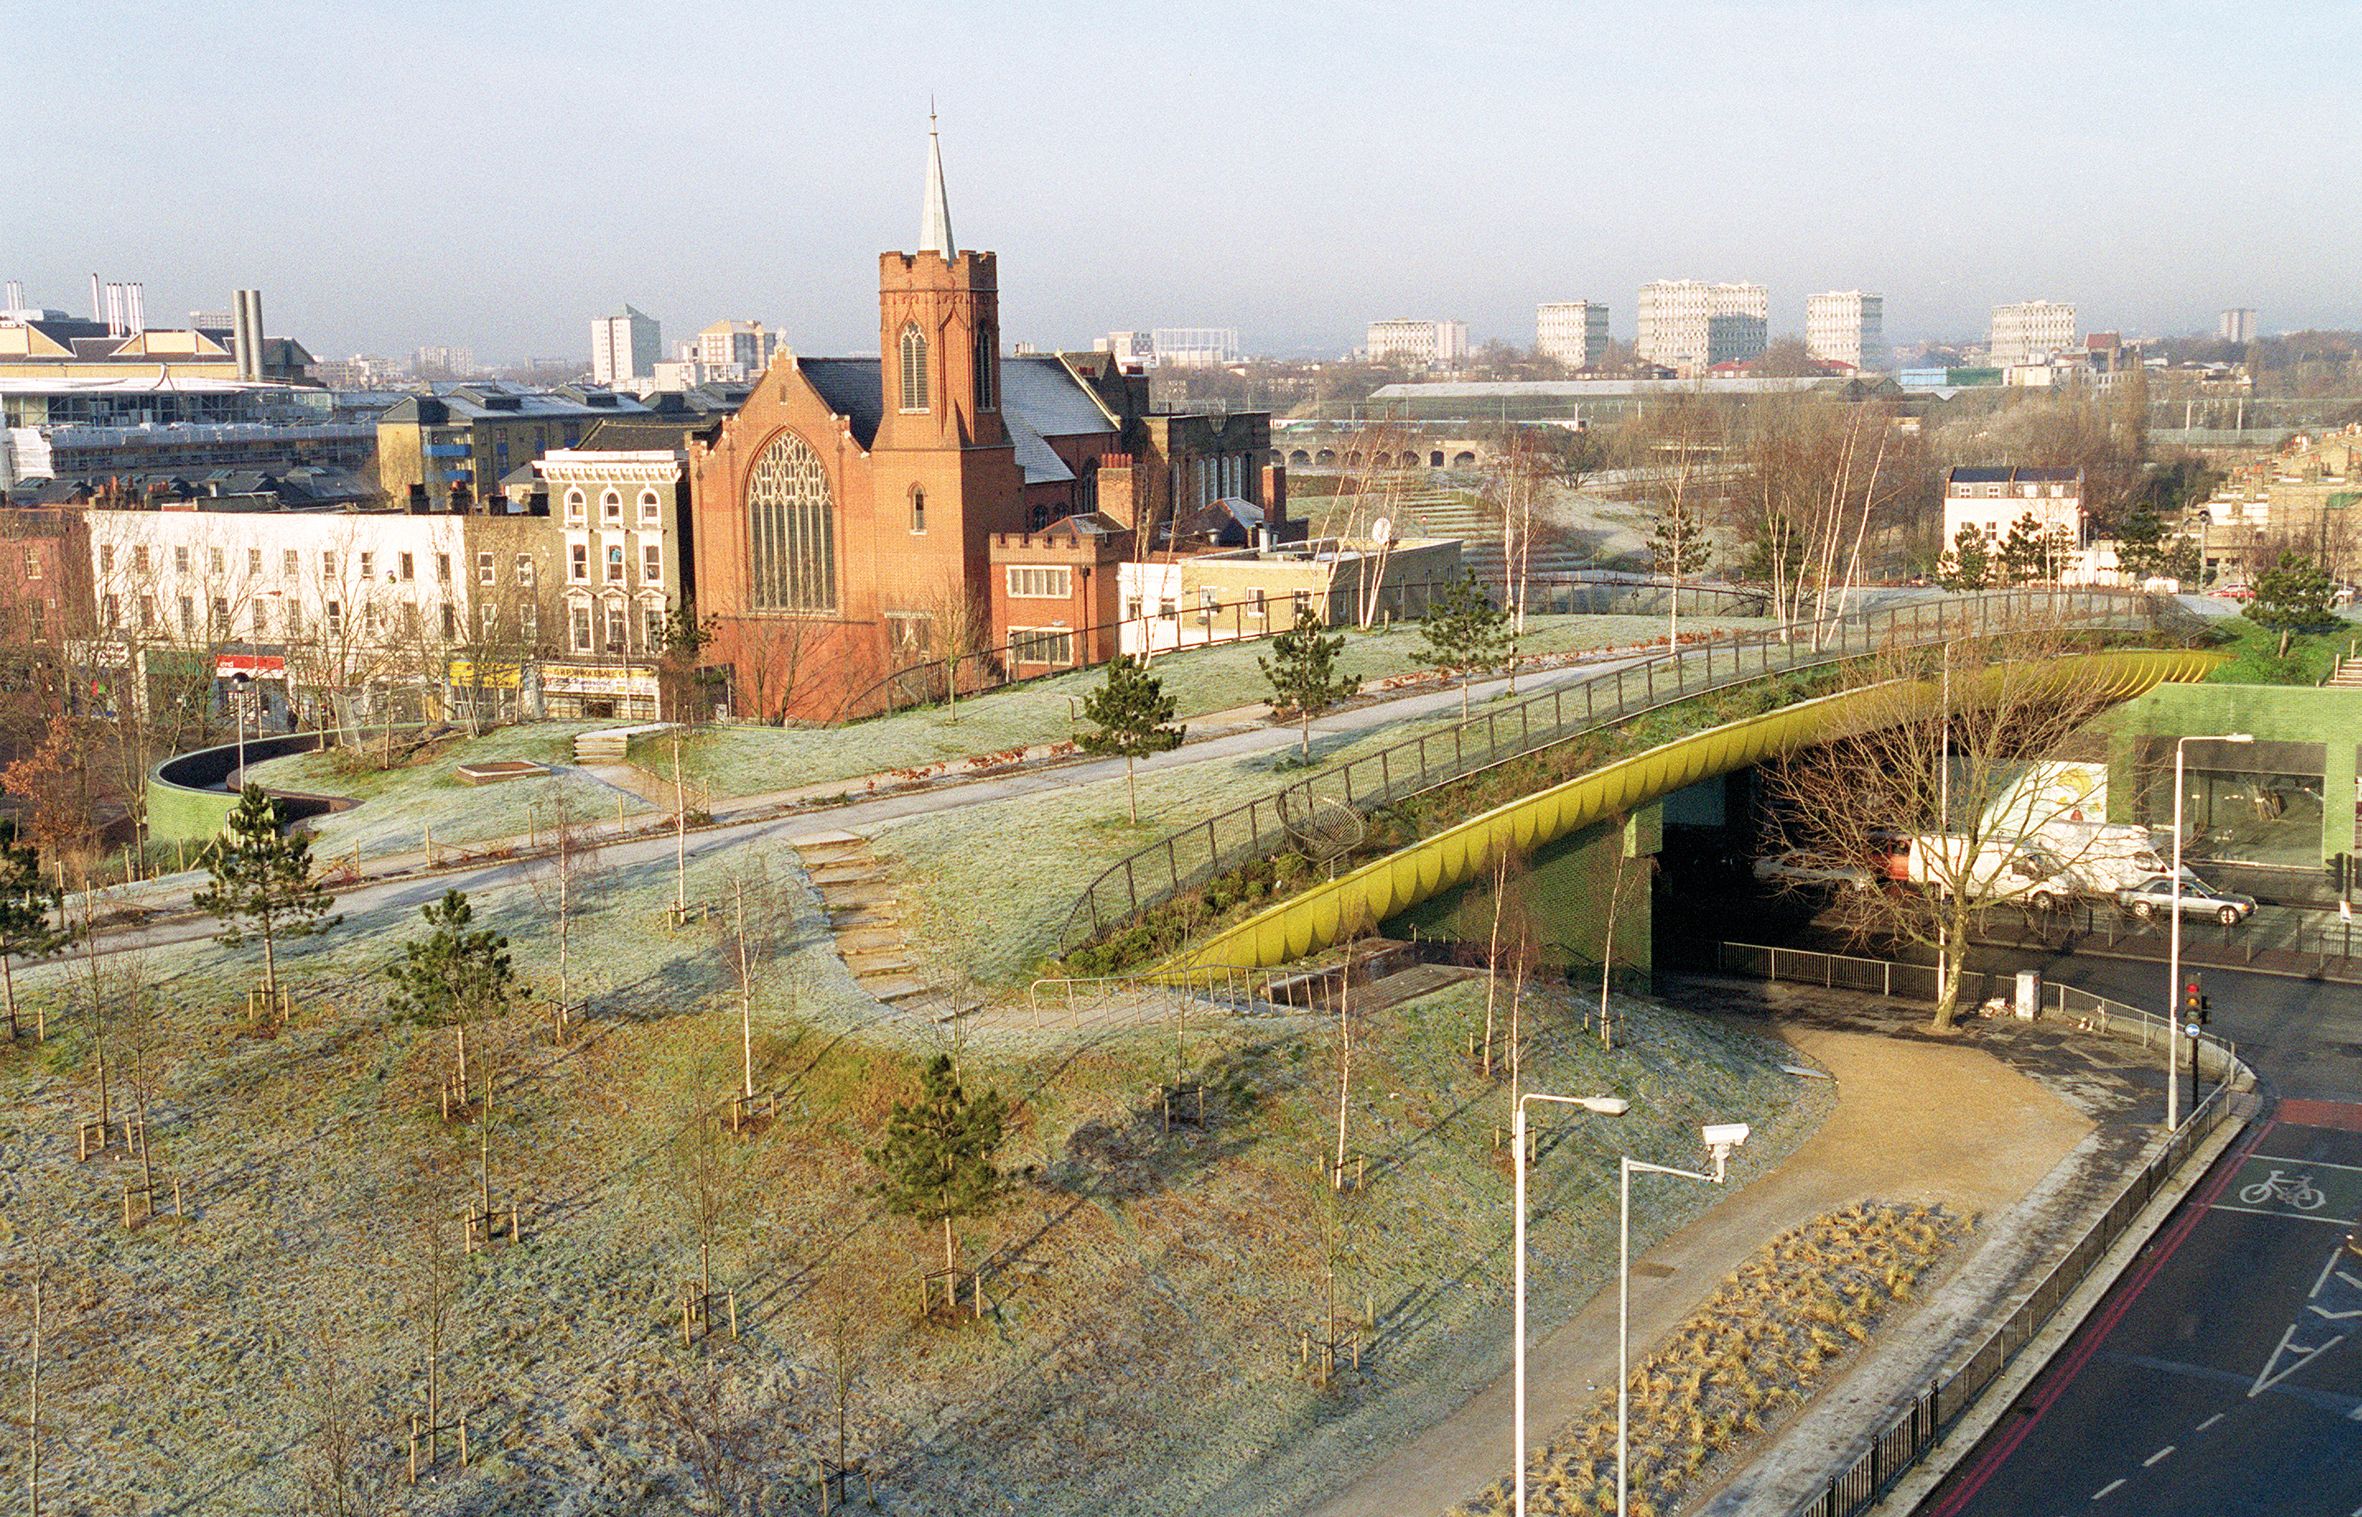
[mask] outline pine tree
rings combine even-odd
[[[1955,538],[1953,548],[1945,553],[1939,563],[1937,580],[1944,589],[1956,592],[1970,591],[1984,588],[1991,576],[1992,564],[1982,532],[1973,523],[1963,525]]]
[[[386,971],[396,986],[392,1002],[395,1013],[431,1026],[460,1024],[501,1011],[515,990],[515,979],[506,936],[488,929],[470,931],[473,910],[463,892],[450,888],[441,900],[420,908],[430,930],[425,937],[403,944],[403,960]]]
[[[19,1034],[19,1019],[13,984],[13,963],[16,958],[42,958],[61,950],[71,939],[71,932],[51,922],[59,910],[62,894],[54,883],[45,881],[36,848],[17,840],[13,824],[0,823],[0,986],[5,990],[5,1010],[12,1042]]]
[[[2245,613],[2250,622],[2280,632],[2278,656],[2285,659],[2292,632],[2334,624],[2337,619],[2332,608],[2333,584],[2310,557],[2284,550],[2274,567],[2256,576],[2253,598]]]
[[[430,929],[425,937],[403,944],[403,960],[386,971],[396,986],[390,1003],[395,1014],[432,1026],[454,1027],[457,1081],[463,1100],[468,1089],[467,1027],[470,1022],[502,1012],[517,989],[506,937],[488,929],[471,931],[472,909],[463,893],[449,888],[443,898],[420,909]]]
[[[946,1270],[958,1267],[952,1221],[987,1212],[1000,1197],[1005,1181],[993,1160],[1005,1137],[1008,1107],[1000,1092],[989,1090],[971,1099],[964,1090],[949,1055],[939,1055],[925,1068],[917,1101],[897,1104],[889,1114],[884,1142],[864,1155],[880,1176],[879,1195],[890,1211],[942,1227]]]
[[[1344,644],[1343,636],[1323,637],[1321,623],[1309,606],[1298,606],[1291,629],[1273,638],[1274,658],[1258,658],[1258,665],[1273,690],[1271,703],[1275,710],[1292,710],[1298,715],[1302,736],[1302,757],[1310,761],[1309,722],[1317,715],[1355,693],[1359,687],[1359,678],[1335,672],[1335,661]]]
[[[2012,525],[2002,541],[1999,554],[2002,581],[2006,586],[2043,578],[2045,546],[2043,529],[2031,512],[2021,515]]]
[[[1186,726],[1169,725],[1177,711],[1177,700],[1163,692],[1161,681],[1130,655],[1118,655],[1108,666],[1103,684],[1084,698],[1081,714],[1098,729],[1080,736],[1080,747],[1093,754],[1123,756],[1126,761],[1127,796],[1130,821],[1138,823],[1134,769],[1137,758],[1177,749],[1185,738]]]
[[[264,996],[277,1003],[276,948],[280,941],[308,937],[333,928],[342,918],[328,915],[335,898],[313,879],[308,838],[281,833],[281,808],[256,785],[247,784],[207,859],[212,884],[196,892],[192,902],[198,910],[217,916],[225,924],[215,940],[226,947],[238,948],[250,937],[259,937],[265,950]]]
[[[1477,582],[1473,570],[1465,570],[1461,579],[1438,593],[1420,630],[1424,646],[1416,656],[1424,664],[1460,678],[1464,721],[1469,715],[1470,685],[1475,674],[1499,669],[1511,656],[1510,616],[1507,609],[1496,607]]]

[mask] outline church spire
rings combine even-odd
[[[922,214],[922,226],[919,250],[939,253],[948,261],[956,258],[957,246],[952,230],[945,186],[935,114],[931,100],[930,105],[930,140]]]

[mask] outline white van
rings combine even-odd
[[[2159,848],[2151,829],[2140,825],[2062,820],[2052,820],[2020,840],[2027,848],[2050,858],[2077,894],[2112,897],[2149,879],[2170,874],[2170,860]]]
[[[1960,835],[1920,834],[1905,840],[1902,879],[1938,897],[1948,896],[1956,886],[1972,899],[2021,904],[2048,911],[2065,905],[2077,888],[2048,853],[2015,840],[1988,839],[1977,842]],[[1963,852],[1974,847],[1974,860],[1963,860]]]

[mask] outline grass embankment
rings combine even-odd
[[[1370,814],[1362,842],[1335,862],[1339,872],[1367,863],[1458,822],[1582,774],[1610,760],[1652,748],[1690,733],[1833,691],[1849,681],[1841,665],[1810,670],[1700,696],[1521,757]],[[1296,853],[1279,853],[1244,866],[1149,910],[1138,923],[1067,956],[1064,967],[1077,975],[1117,974],[1162,960],[1199,935],[1222,928],[1327,875]],[[1148,842],[1175,828],[1170,822]]]
[[[2286,657],[2279,655],[2279,633],[2238,616],[2215,624],[2229,639],[2219,647],[2230,659],[2207,675],[2205,682],[2227,684],[2317,686],[2323,683],[2362,636],[2362,625],[2346,624],[2336,629],[2292,634]]]
[[[1972,1225],[1938,1207],[1870,1202],[1827,1215],[1782,1235],[1728,1279],[1665,1345],[1635,1369],[1630,1386],[1629,1512],[1635,1517],[1669,1513],[1803,1404],[1881,1324]],[[1616,1407],[1613,1387],[1601,1391],[1593,1407],[1530,1458],[1528,1510],[1567,1517],[1594,1517],[1615,1511]],[[1507,1482],[1461,1511],[1493,1517],[1511,1510]]]
[[[614,818],[620,800],[627,815],[645,814],[653,808],[572,768],[572,741],[578,733],[613,723],[535,723],[499,729],[474,738],[456,736],[423,745],[390,770],[377,768],[368,744],[352,752],[333,749],[284,757],[252,765],[251,776],[264,786],[355,799],[352,809],[323,816],[312,823],[316,853],[323,858],[359,848],[365,857],[419,849],[430,831],[436,844],[466,844],[528,834],[538,807],[545,817],[563,809],[582,819]],[[554,766],[552,775],[485,786],[466,785],[455,774],[459,763],[504,758],[522,759]]]
[[[1072,738],[1082,699],[1103,684],[1103,671],[1089,670],[1038,680],[961,701],[955,723],[948,708],[928,707],[833,728],[712,727],[684,739],[682,762],[689,778],[719,796],[738,796],[884,773]],[[1254,641],[1163,654],[1151,666],[1184,722],[1221,710],[1262,707],[1270,692],[1256,660],[1270,655],[1268,642]],[[1662,629],[1662,619],[1636,616],[1549,616],[1531,618],[1519,651],[1537,655],[1641,643]],[[1384,630],[1348,631],[1338,670],[1367,682],[1419,671],[1421,640],[1415,623]],[[670,739],[655,736],[635,749],[635,760],[670,775]],[[1696,630],[1768,626],[1757,618],[1700,618]]]
[[[160,1170],[183,1181],[191,1218],[125,1233],[117,1217],[128,1160],[74,1161],[73,1119],[95,1107],[96,1058],[74,964],[22,974],[25,994],[54,998],[51,1041],[0,1055],[0,1382],[24,1381],[30,1272],[47,1280],[43,1414],[51,1493],[109,1512],[194,1500],[209,1510],[297,1511],[345,1430],[367,1510],[401,1492],[401,1420],[420,1403],[435,1277],[448,1304],[441,1371],[451,1405],[468,1409],[476,1461],[403,1498],[440,1513],[705,1510],[727,1469],[763,1511],[810,1499],[810,1465],[833,1426],[832,1339],[849,1345],[851,1442],[896,1512],[1087,1514],[1107,1509],[1258,1513],[1298,1510],[1329,1475],[1432,1418],[1457,1387],[1497,1375],[1506,1349],[1505,1181],[1489,1136],[1507,1097],[1462,1055],[1482,994],[1474,984],[1356,1026],[1350,1143],[1371,1160],[1367,1192],[1336,1206],[1313,1164],[1335,1134],[1335,1042],[1323,1021],[1237,1023],[1191,1032],[1186,1067],[1215,1091],[1211,1131],[1161,1133],[1151,1092],[1175,1067],[1169,1032],[1075,1046],[971,1041],[963,1073],[1017,1100],[1006,1204],[960,1230],[972,1256],[995,1251],[992,1321],[957,1333],[919,1326],[907,1307],[919,1271],[940,1263],[934,1231],[878,1211],[862,1158],[928,1045],[855,1035],[863,1010],[790,859],[766,858],[776,912],[754,1004],[757,1081],[782,1093],[782,1120],[753,1142],[699,1143],[736,1071],[738,1028],[723,955],[708,931],[661,932],[670,869],[641,865],[603,880],[577,930],[593,1013],[573,1047],[552,1048],[526,1013],[478,1028],[474,1057],[502,1074],[488,1156],[494,1197],[523,1200],[525,1243],[460,1257],[455,1218],[475,1198],[478,1133],[434,1114],[451,1035],[388,1018],[383,968],[417,927],[414,899],[367,911],[285,955],[297,1014],[277,1039],[242,1036],[232,1012],[256,959],[203,944],[102,960],[116,1101],[137,1047]],[[1634,1002],[1612,1055],[1579,1032],[1575,1002],[1528,993],[1529,1079],[1634,1100],[1623,1123],[1552,1126],[1535,1179],[1536,1327],[1575,1312],[1605,1280],[1614,1240],[1613,1145],[1681,1163],[1706,1116],[1756,1123],[1741,1175],[1774,1163],[1817,1123],[1827,1092],[1779,1073],[1780,1048],[1748,1032]],[[1372,1299],[1379,1320],[1360,1373],[1322,1393],[1295,1370],[1296,1336],[1318,1309],[1325,1235],[1333,1238],[1340,1300]],[[743,1339],[679,1347],[676,1290],[695,1274],[699,1214],[710,1214],[716,1283],[737,1290]],[[523,885],[477,897],[482,922],[510,933],[525,972],[550,973],[549,902]],[[1659,1187],[1639,1221],[1658,1236],[1711,1199],[1703,1187]],[[693,862],[692,893],[712,899],[753,849]]]
[[[427,745],[393,769],[381,770],[330,751],[257,763],[251,772],[266,785],[355,799],[363,804],[314,823],[323,855],[360,847],[365,856],[419,848],[430,828],[437,843],[474,843],[528,832],[532,807],[563,803],[584,816],[612,816],[621,797],[628,815],[652,808],[570,768],[574,735],[620,722],[521,723],[474,739],[454,738]],[[719,726],[695,730],[683,740],[682,765],[688,779],[710,798],[730,798],[824,785],[1069,739],[1082,697],[1100,685],[1103,672],[1081,671],[963,700],[955,723],[947,708],[929,707],[835,728]],[[1269,690],[1255,662],[1269,647],[1257,641],[1162,655],[1153,666],[1184,720],[1261,702]],[[1521,652],[1540,655],[1645,642],[1663,626],[1660,619],[1635,616],[1532,617]],[[1348,634],[1338,668],[1369,682],[1417,671],[1420,640],[1414,624]],[[521,757],[560,766],[554,776],[478,788],[459,783],[452,768],[466,759]],[[658,735],[634,745],[633,761],[662,776],[672,775],[671,741]],[[1684,627],[1742,629],[1767,625],[1755,618],[1693,618]]]

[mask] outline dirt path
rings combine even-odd
[[[1776,1234],[1834,1208],[1867,1198],[1936,1202],[1967,1213],[1991,1214],[2015,1204],[2036,1188],[2095,1128],[2091,1119],[2032,1079],[1975,1047],[1813,1027],[1780,1027],[1781,1036],[1838,1080],[1839,1098],[1832,1116],[1777,1171],[1745,1187],[1636,1260],[1632,1286],[1632,1339],[1635,1359],[1676,1327],[1728,1273]],[[1507,1471],[1512,1389],[1506,1375],[1313,1510],[1316,1517],[1427,1517],[1469,1497]],[[1616,1376],[1616,1296],[1611,1284],[1580,1313],[1529,1349],[1529,1426],[1537,1446],[1586,1407],[1590,1396]]]

